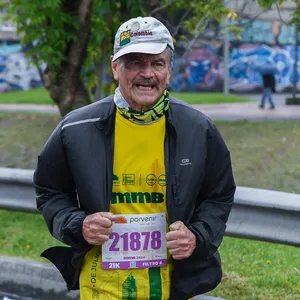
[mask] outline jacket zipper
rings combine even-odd
[[[112,184],[113,164],[113,155],[114,151],[113,146],[113,139],[112,132],[111,128],[109,128],[106,134],[106,138],[105,143],[107,159],[106,168],[106,194],[105,205],[105,209],[108,213],[110,210],[110,205],[112,189]]]
[[[171,122],[167,121],[165,149],[165,161],[167,173],[167,195],[166,200],[168,215],[168,221],[169,225],[175,221],[176,221],[176,215],[174,202],[177,198],[177,183],[175,179],[176,175],[175,170],[175,155],[176,153],[174,144],[176,141],[176,133],[174,128]]]

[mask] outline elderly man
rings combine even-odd
[[[214,124],[200,112],[183,102],[170,97],[167,88],[170,81],[174,46],[170,33],[162,23],[151,17],[138,17],[125,22],[117,31],[111,65],[114,78],[120,83],[114,95],[70,113],[59,124],[41,151],[34,177],[37,197],[37,206],[41,210],[52,235],[71,247],[54,247],[46,250],[42,255],[52,261],[61,272],[69,289],[80,289],[81,299],[176,299],[183,300],[214,289],[220,281],[222,276],[220,258],[217,250],[222,240],[235,191],[229,151]]]

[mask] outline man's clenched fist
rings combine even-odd
[[[169,226],[170,231],[166,234],[167,246],[171,255],[172,255],[173,259],[178,260],[186,259],[187,258],[191,256],[193,252],[196,247],[196,238],[193,232],[192,232],[180,221],[176,221],[178,222],[175,222]]]
[[[84,219],[82,229],[82,233],[84,238],[89,244],[94,245],[101,245],[105,243],[109,238],[110,233],[111,235],[112,229],[112,222],[116,220],[118,218],[109,212],[97,212],[99,213],[95,213],[88,216]]]

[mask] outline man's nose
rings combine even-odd
[[[143,64],[143,69],[142,67],[141,73],[146,77],[150,77],[154,76],[154,74],[151,62],[149,61],[145,61]]]

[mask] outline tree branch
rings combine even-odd
[[[201,28],[206,28],[209,21],[208,17],[206,16],[205,15],[202,19],[201,18],[197,24],[196,23],[195,31],[193,39],[189,42],[185,52],[183,56],[187,55],[188,52],[193,46],[198,37],[199,37],[200,33],[199,29],[201,25]]]
[[[280,8],[277,0],[275,0],[275,2],[278,13],[280,20],[287,25],[289,24],[283,20],[281,14]]]
[[[52,75],[48,72],[47,71],[47,67],[43,72],[38,61],[36,57],[31,57],[31,61],[37,69],[41,80],[44,87],[49,93],[55,104],[58,96],[58,87],[52,84],[50,76]],[[30,47],[34,47],[31,43],[29,46]]]
[[[180,28],[184,27],[181,25],[179,24],[182,24],[182,23],[191,11],[191,8],[187,10],[181,18],[178,23],[179,25],[177,26],[176,27],[173,33],[171,34],[174,36],[176,36]]]
[[[169,1],[164,5],[158,7],[154,9],[150,12],[149,11],[148,16],[152,16],[157,13],[165,9],[171,5],[173,4],[174,0],[171,0]]]

